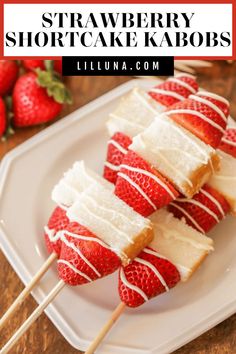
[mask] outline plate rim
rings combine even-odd
[[[0,165],[0,196],[2,191],[11,166],[12,161],[16,159],[33,147],[41,143],[46,139],[49,139],[60,131],[74,122],[80,120],[91,111],[105,105],[108,102],[120,96],[139,83],[140,85],[140,79],[133,79],[118,86],[72,112],[68,115],[43,130],[8,152],[3,158]],[[156,346],[150,350],[140,349],[140,353],[145,354],[165,354],[177,349],[204,333],[226,319],[236,312],[236,296],[234,300],[224,305],[217,311],[212,312],[208,317],[203,319],[178,336],[160,346]],[[44,311],[55,326],[70,344],[77,349],[85,350],[89,346],[89,341],[80,337],[65,321],[56,309],[53,304],[50,304],[45,311]],[[29,282],[31,277],[24,264],[11,245],[6,233],[0,225],[0,246],[5,256],[23,283],[25,284]],[[123,346],[109,344],[105,343],[102,349],[103,354],[109,354],[112,348],[113,353],[138,353],[138,348],[127,348]],[[44,296],[41,288],[31,294],[39,304],[42,300]],[[145,82],[150,84],[158,82],[158,80],[143,80],[143,86]],[[63,327],[63,335],[60,328]],[[76,116],[79,112],[80,116]]]

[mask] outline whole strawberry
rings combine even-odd
[[[2,98],[0,96],[0,136],[2,136],[6,129],[6,111],[5,104]]]
[[[14,115],[13,120],[14,125],[18,127],[23,127],[40,124],[53,120],[61,111],[64,103],[71,103],[71,98],[69,92],[59,78],[53,72],[37,70],[37,72],[29,72],[20,77],[16,83],[13,92],[13,111]]]
[[[38,68],[44,70],[45,70],[44,60],[40,60],[34,59],[32,60],[22,60],[22,64],[24,68],[28,71],[32,71]]]
[[[10,92],[10,91],[13,87],[17,79],[19,71],[19,68],[16,62],[11,60],[0,60],[0,96],[3,96]]]
[[[22,60],[22,64],[24,68],[28,71],[35,71],[33,70],[38,69],[45,70],[49,66],[55,70],[55,71],[61,75],[62,73],[62,60],[40,60],[35,59],[31,60]]]

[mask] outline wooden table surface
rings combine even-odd
[[[81,353],[70,346],[46,316],[43,314],[32,326],[22,338],[10,353],[19,354],[39,354],[43,353],[52,354],[64,354]],[[236,314],[174,353],[176,354],[199,353],[197,354],[214,353],[236,353]],[[64,116],[87,103],[97,97],[132,78],[119,76],[120,77],[72,77],[65,79],[72,92],[74,97],[74,104],[64,109],[62,116]],[[231,101],[231,114],[236,117],[236,62],[231,65],[224,62],[215,62],[212,68],[197,70],[198,74],[198,80],[201,86],[216,93],[223,95]],[[0,316],[3,314],[23,288],[23,285],[0,250]],[[15,315],[6,326],[0,336],[0,347],[4,344],[21,324],[32,312],[36,305],[34,299],[30,296]],[[17,130],[15,135],[5,142],[0,142],[0,159],[7,152],[44,128],[45,127],[36,127],[32,128]]]

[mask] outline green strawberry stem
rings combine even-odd
[[[46,69],[46,71],[53,72],[54,70],[54,60],[44,60],[44,64]]]
[[[62,81],[59,75],[52,70],[47,70],[47,71],[39,69],[36,69],[37,76],[37,82],[39,85],[47,90],[47,94],[51,97],[53,97],[55,101],[61,104],[66,103],[71,104],[72,102],[72,98],[70,93]]]

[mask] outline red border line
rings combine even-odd
[[[3,10],[4,12],[4,7],[2,3],[0,3],[0,57],[1,59],[4,55],[4,26],[4,15]]]
[[[4,3],[7,4],[60,4],[167,4],[202,4],[230,4],[235,0],[214,0],[210,1],[210,0],[206,1],[202,0],[169,0],[158,2],[160,1],[154,0],[127,0],[129,1],[123,0],[113,0],[115,1],[109,0],[105,1],[93,0],[88,1],[84,0],[71,0],[67,1],[63,0],[54,0],[46,1],[48,0],[34,1],[26,0],[22,1],[10,0],[5,0]]]

